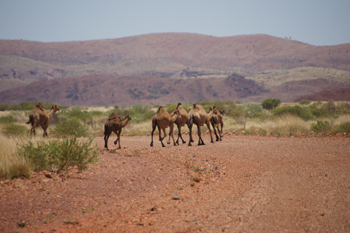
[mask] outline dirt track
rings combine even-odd
[[[322,137],[318,138],[294,138],[247,136],[224,136],[223,141],[210,144],[208,135],[204,135],[204,141],[208,145],[188,147],[186,143],[176,147],[172,145],[162,148],[159,142],[155,140],[153,149],[149,146],[150,136],[122,137],[121,145],[123,149],[115,151],[113,143],[114,136],[109,139],[110,152],[102,151],[100,163],[91,166],[90,170],[79,174],[72,170],[69,177],[55,175],[50,179],[45,177],[43,173],[34,175],[30,180],[22,179],[0,182],[0,232],[49,232],[54,229],[58,232],[243,232],[350,232],[350,138]],[[16,222],[26,221],[26,227],[20,228]],[[103,148],[103,138],[97,138],[98,146]],[[180,200],[172,200],[175,194],[180,196]],[[201,178],[200,182],[194,182],[192,178]]]

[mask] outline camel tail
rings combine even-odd
[[[28,124],[29,124],[33,122],[33,115],[29,115],[29,121],[25,123]]]

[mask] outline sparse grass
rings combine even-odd
[[[26,134],[29,134],[29,131],[27,127],[25,126],[12,123],[10,123],[3,126],[1,131],[3,135],[10,137],[13,136],[17,137],[22,136]]]
[[[192,164],[191,166],[191,170],[199,174],[200,175],[205,172],[206,168],[201,169],[197,164],[197,167],[194,167]]]
[[[0,134],[0,179],[11,179],[15,178],[22,177],[30,178],[32,174],[31,168],[24,158],[17,155],[17,144],[21,140],[17,138],[10,138],[3,136],[5,135]]]

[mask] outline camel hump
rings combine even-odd
[[[44,110],[44,108],[41,102],[40,102],[36,104],[36,107],[40,108],[43,112]]]
[[[157,111],[158,114],[163,108],[164,107],[160,106]]]
[[[108,120],[115,120],[119,119],[120,121],[120,117],[115,113],[111,113],[108,118]]]

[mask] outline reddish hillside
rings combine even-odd
[[[217,37],[186,33],[158,33],[117,39],[50,43],[16,40],[0,40],[0,103],[16,103],[29,100],[51,101],[67,105],[109,105],[119,101],[124,105],[141,103],[146,104],[166,103],[180,101],[194,102],[199,100],[234,99],[259,102],[266,97],[279,97],[283,101],[292,101],[300,96],[318,92],[324,89],[334,89],[348,86],[335,80],[331,83],[320,78],[309,82],[305,80],[285,83],[279,86],[265,86],[272,92],[264,92],[263,83],[256,84],[241,80],[234,85],[223,81],[228,74],[237,73],[246,76],[250,76],[274,69],[281,70],[304,66],[331,68],[350,71],[350,44],[331,46],[314,46],[299,42],[265,35],[251,35],[228,37]],[[344,79],[348,74],[340,75],[335,75]],[[207,77],[221,77],[212,79]]]
[[[306,95],[302,96],[295,100],[295,102],[298,102],[302,100],[321,101],[350,101],[350,87],[346,88],[343,88],[335,90],[324,90],[317,93],[313,95]]]
[[[237,69],[244,75],[253,74],[261,71],[273,69],[286,69],[303,66],[311,66],[350,70],[350,44],[345,44],[334,46],[315,46],[295,41],[260,34],[228,37],[217,37],[186,33],[159,33],[115,39],[87,41],[82,41],[47,43],[17,40],[0,40],[0,78],[14,78],[24,80],[34,80],[73,77],[91,74],[116,75],[143,75],[148,74],[166,77],[173,76],[187,69],[198,71],[214,72],[218,74],[231,73]]]
[[[53,102],[61,105],[74,106],[99,106],[128,105],[142,104],[147,105],[163,104],[179,102],[185,103],[206,100],[212,101],[217,100],[234,100],[261,102],[267,98],[275,97],[279,98],[284,102],[290,102],[294,100],[298,97],[307,93],[320,91],[326,86],[331,86],[327,80],[312,80],[312,82],[296,82],[289,86],[283,85],[271,88],[258,85],[252,80],[246,79],[242,76],[234,75],[225,78],[189,79],[174,79],[146,76],[141,77],[137,76],[130,77],[126,76],[90,76],[60,79],[38,81],[25,86],[21,86],[10,90],[4,91],[0,93],[0,103],[15,104],[25,101],[36,101]],[[333,86],[333,88],[339,88],[339,86]]]

